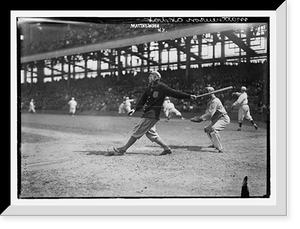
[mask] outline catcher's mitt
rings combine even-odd
[[[199,123],[203,121],[203,120],[200,116],[196,116],[190,119],[191,122],[195,122]]]

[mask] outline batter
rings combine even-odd
[[[163,103],[166,96],[174,97],[180,99],[196,99],[196,96],[181,92],[173,89],[168,86],[160,81],[161,77],[160,73],[156,71],[150,73],[148,78],[149,82],[149,87],[145,91],[140,99],[136,105],[135,109],[133,109],[127,114],[130,116],[139,110],[143,108],[142,116],[140,120],[133,129],[133,132],[127,143],[124,146],[117,148],[114,147],[114,152],[110,152],[105,155],[107,156],[120,155],[124,155],[128,149],[130,147],[139,139],[144,135],[151,141],[156,143],[162,147],[164,151],[160,155],[167,155],[172,153],[170,148],[163,140],[156,131],[156,123],[159,121]]]

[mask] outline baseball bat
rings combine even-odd
[[[233,86],[229,86],[229,87],[222,88],[217,90],[214,90],[214,91],[199,95],[196,96],[196,98],[198,98],[213,94],[225,91],[232,89],[233,89]]]

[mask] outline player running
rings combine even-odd
[[[237,131],[241,131],[242,125],[242,123],[244,119],[245,118],[250,121],[257,131],[258,127],[256,123],[255,124],[252,117],[250,113],[250,109],[248,103],[248,96],[246,92],[247,88],[244,86],[241,87],[241,92],[235,92],[231,94],[239,96],[237,100],[233,103],[231,109],[232,109],[236,106],[238,106],[239,107],[238,112],[238,117],[239,127],[237,130]]]
[[[163,105],[163,109],[165,116],[165,121],[168,122],[172,116],[172,114],[176,114],[175,115],[180,117],[183,121],[184,119],[181,113],[181,112],[176,109],[174,104],[171,102],[169,97],[166,97],[164,102]]]
[[[211,124],[207,126],[205,126],[204,130],[208,137],[211,141],[214,144],[207,147],[211,148],[214,148],[218,150],[218,152],[222,153],[223,151],[223,147],[220,141],[219,131],[224,130],[226,126],[230,123],[230,119],[222,103],[219,98],[216,97],[215,94],[211,94],[207,104],[207,108],[205,112],[202,116],[196,116],[190,119],[190,121],[195,122],[199,122],[197,123],[207,120],[211,120]],[[206,90],[209,92],[213,92],[215,88],[211,87],[207,87]]]
[[[115,152],[110,152],[105,155],[108,156],[114,156],[124,155],[128,149],[130,147],[139,139],[144,135],[151,141],[156,143],[162,147],[164,151],[160,155],[165,155],[173,153],[170,148],[163,140],[156,131],[156,124],[159,120],[159,117],[162,109],[162,105],[166,96],[174,97],[180,99],[196,99],[196,96],[181,92],[173,89],[168,86],[160,81],[161,77],[160,73],[156,71],[150,73],[148,78],[149,82],[149,85],[138,102],[135,108],[131,110],[128,114],[130,116],[136,112],[144,107],[142,115],[140,120],[133,129],[133,133],[125,145],[121,147],[117,148],[113,148]]]
[[[69,107],[69,111],[70,115],[74,116],[76,111],[77,102],[75,100],[73,96],[70,101],[68,103]]]

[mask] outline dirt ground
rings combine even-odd
[[[21,117],[21,154],[20,167],[21,181],[19,185],[20,198],[84,198],[88,197],[97,198],[133,198],[204,197],[240,197],[243,177],[248,176],[248,185],[251,197],[263,197],[267,192],[267,132],[263,123],[258,123],[259,129],[255,130],[253,126],[245,123],[241,132],[236,131],[238,124],[233,120],[225,131],[220,132],[221,140],[225,150],[223,154],[211,149],[201,149],[201,146],[211,145],[202,128],[210,122],[193,123],[188,120],[181,120],[175,117],[166,123],[163,119],[157,123],[157,131],[173,150],[173,154],[164,156],[156,156],[163,151],[159,146],[151,142],[144,136],[132,146],[124,156],[103,156],[108,151],[112,151],[112,147],[119,147],[126,143],[131,133],[133,127],[139,120],[139,114],[132,118],[118,117],[77,115],[73,117],[66,115],[29,114],[23,113]]]

